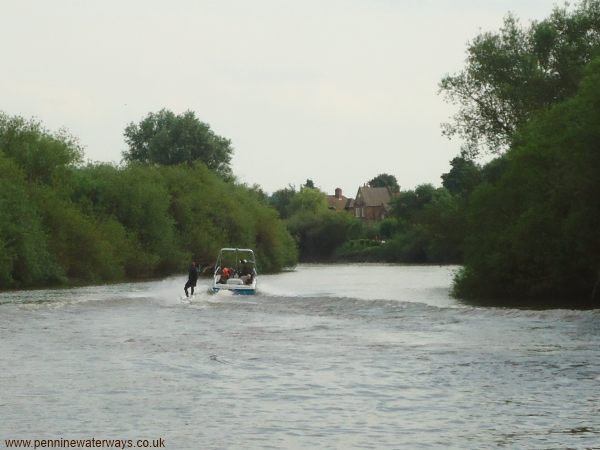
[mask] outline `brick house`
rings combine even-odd
[[[370,223],[378,222],[385,218],[389,210],[391,200],[393,196],[387,187],[377,187],[363,186],[359,188],[355,198],[353,207],[355,216]]]
[[[354,200],[346,197],[342,195],[342,188],[335,188],[335,195],[327,195],[328,208],[337,211],[341,211],[348,210],[352,209]]]

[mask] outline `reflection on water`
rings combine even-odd
[[[294,272],[260,277],[260,295],[244,299],[223,293],[211,295],[202,290],[190,301],[182,299],[184,276],[156,282],[0,294],[0,387],[0,439],[77,437],[165,439],[168,449],[217,448],[581,448],[599,446],[600,418],[598,391],[600,384],[600,313],[596,311],[530,311],[462,306],[449,297],[448,289],[454,268],[425,266],[345,265],[306,265]]]

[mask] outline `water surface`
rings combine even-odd
[[[449,297],[448,291],[454,267],[378,265],[303,265],[293,272],[260,277],[257,297],[237,297],[222,293],[210,296],[205,285],[190,302],[182,299],[184,276],[155,282],[0,294],[0,440],[15,438],[163,438],[170,449],[289,448],[393,449],[402,448],[600,448],[600,311],[534,311],[464,306]]]

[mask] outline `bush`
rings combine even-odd
[[[297,251],[295,243],[274,209],[270,208],[255,189],[227,182],[200,162],[168,167],[136,164],[120,167],[109,164],[76,165],[81,155],[73,140],[65,135],[51,135],[36,123],[0,115],[0,143],[7,151],[0,147],[0,288],[38,286],[57,283],[114,281],[129,278],[145,278],[165,275],[184,270],[192,257],[204,264],[211,264],[221,247],[248,247],[256,250],[260,271],[276,271],[297,261]]]

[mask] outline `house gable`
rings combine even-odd
[[[375,187],[363,186],[358,189],[354,205],[355,216],[365,220],[370,223],[376,222],[384,219],[387,213],[392,196],[388,188],[384,187]]]

